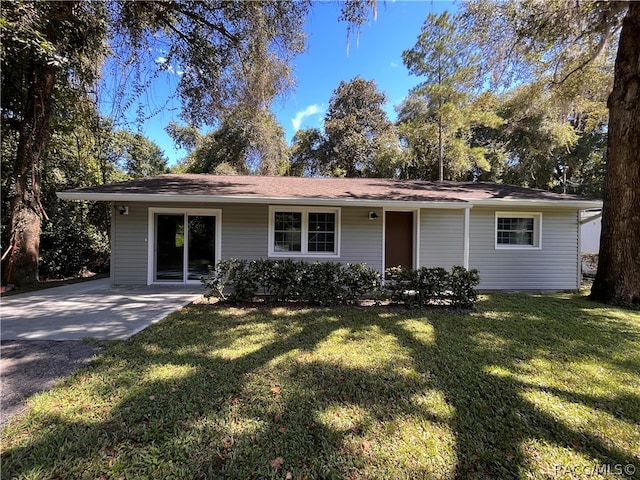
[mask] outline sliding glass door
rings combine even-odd
[[[156,216],[156,271],[155,280],[160,281],[184,281],[184,215],[176,215],[160,214]]]
[[[218,256],[218,227],[217,222],[220,216],[213,211],[204,211],[203,213],[199,210],[180,212],[154,212],[150,217],[153,222],[153,235],[154,251],[151,281],[172,283],[199,282],[202,277],[207,275],[209,265],[214,266]]]
[[[188,250],[187,255],[188,261],[187,280],[200,280],[200,278],[207,275],[209,265],[215,265],[215,242],[216,216],[192,215],[188,215]]]

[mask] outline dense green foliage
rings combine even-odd
[[[290,150],[290,162],[288,167],[287,174],[291,176],[322,176],[325,172],[326,159],[325,138],[323,132],[316,128],[308,128],[297,131],[294,136]]]
[[[454,266],[450,272],[443,268],[437,267],[432,268],[422,267],[418,269],[411,269],[399,267],[387,269],[384,288],[387,296],[394,302],[399,302],[409,307],[423,308],[429,305],[450,305],[457,308],[471,308],[477,303],[477,293],[475,289],[479,282],[480,278],[477,270],[468,270],[460,266]]]
[[[259,294],[267,303],[276,302],[300,302],[323,306],[334,305],[353,304],[358,302],[366,295],[376,294],[380,287],[380,273],[362,264],[352,264],[344,265],[333,262],[309,262],[286,259],[279,260],[261,259],[251,261],[234,259],[228,259],[219,262],[202,281],[209,291],[209,295],[235,303],[253,301]]]
[[[598,195],[601,191],[607,116],[605,103],[610,87],[612,64],[611,57],[600,59],[586,71],[561,82],[551,76],[549,63],[545,69],[542,55],[529,59],[530,63],[519,57],[503,58],[502,64],[493,63],[504,52],[493,52],[486,42],[495,41],[495,27],[502,19],[494,9],[500,10],[501,6],[468,2],[456,17],[448,14],[428,15],[415,46],[403,53],[403,59],[410,72],[423,80],[399,108],[398,129],[408,151],[408,175],[434,179],[438,160],[446,179],[488,180],[558,191]],[[528,75],[500,83],[497,75],[512,66],[511,62],[522,62],[518,69]],[[517,38],[503,38],[502,47],[519,42]],[[517,16],[519,7],[504,5],[511,15]],[[480,10],[490,16],[474,17]],[[561,59],[552,64],[558,67]]]
[[[40,180],[40,199],[46,216],[43,220],[40,241],[40,251],[39,272],[42,279],[73,277],[81,272],[108,272],[110,249],[109,245],[110,223],[109,206],[103,203],[60,201],[55,192],[73,188],[90,186],[168,172],[167,160],[158,146],[141,134],[115,129],[111,120],[97,115],[90,99],[86,97],[75,97],[75,103],[67,97],[78,93],[61,90],[56,92],[56,99],[67,104],[66,110],[57,110],[51,120],[52,129],[46,154],[43,159],[43,169]],[[9,245],[11,230],[7,220],[11,218],[10,200],[16,194],[10,174],[15,157],[15,136],[9,135],[2,137],[2,225],[2,245]],[[4,277],[2,281],[13,280]]]
[[[46,173],[45,161],[48,155],[47,147],[54,115],[58,112],[62,117],[68,108],[72,113],[75,109],[74,97],[82,103],[86,96],[85,86],[92,84],[98,78],[100,59],[106,52],[103,40],[107,32],[107,4],[96,2],[5,2],[2,7],[0,21],[0,41],[2,118],[0,137],[9,138],[8,159],[3,158],[3,168],[9,171],[4,188],[9,191],[9,215],[2,218],[7,233],[3,245],[16,245],[12,266],[15,284],[31,284],[37,282],[41,218],[48,218],[43,201],[43,178]]]
[[[114,154],[117,159],[117,165],[124,172],[128,178],[137,178],[168,173],[168,161],[160,147],[140,133],[134,133],[124,130],[114,131]]]
[[[324,120],[325,140],[325,172],[338,176],[354,177],[361,176],[374,177],[383,176],[386,165],[381,164],[377,156],[386,141],[394,141],[393,126],[383,108],[386,101],[386,95],[379,91],[374,81],[357,77],[347,82],[343,81],[334,91],[329,101],[329,107]]]
[[[413,89],[412,95],[424,101],[424,107],[419,116],[409,106],[400,108],[400,120],[409,149],[413,148],[414,142],[422,149],[430,143],[428,151],[436,153],[422,157],[425,163],[436,163],[438,167],[438,179],[463,179],[471,173],[477,174],[490,169],[484,146],[472,145],[471,138],[474,125],[499,127],[504,121],[492,111],[482,111],[474,101],[474,87],[479,78],[480,63],[479,58],[472,50],[471,43],[459,26],[459,19],[452,17],[446,11],[440,15],[428,14],[415,47],[403,52],[403,61],[409,72],[420,77],[421,83]],[[415,131],[418,123],[419,133]]]
[[[475,288],[479,282],[478,272],[458,266],[452,268],[450,272],[442,268],[423,268],[418,269],[392,268],[387,270],[384,286],[379,272],[361,263],[344,265],[334,262],[309,262],[286,259],[278,260],[268,259],[248,260],[227,259],[210,268],[209,275],[201,281],[209,291],[208,295],[234,303],[252,302],[258,295],[268,303],[299,302],[323,306],[348,305],[357,304],[365,298],[373,298],[377,301],[388,300],[410,307],[423,308],[430,305],[447,306],[458,308],[472,308],[478,300]]]
[[[70,205],[57,199],[47,200],[47,210],[51,220],[44,222],[41,237],[41,255],[39,265],[41,279],[64,278],[74,277],[80,274],[109,272],[110,245],[107,233],[102,227],[100,216],[104,214],[104,206],[93,204],[86,204]]]
[[[356,77],[347,82],[343,81],[334,91],[329,101],[329,107],[324,119],[324,131],[313,128],[297,131],[290,152],[290,165],[287,173],[291,175],[354,177],[373,177],[392,178],[397,176],[403,154],[395,128],[383,108],[387,100],[386,95],[380,91],[374,81]]]
[[[183,126],[173,123],[168,126],[167,131],[178,144],[186,148],[189,152],[178,168],[191,173],[228,174],[248,174],[281,175],[286,171],[288,150],[284,136],[284,131],[271,112],[265,109],[253,110],[237,109],[227,114],[218,128],[206,134],[200,134],[194,126]]]
[[[518,12],[510,5],[483,5],[470,2],[457,14],[428,15],[413,47],[404,51],[403,60],[410,72],[418,77],[420,82],[397,107],[398,117],[393,129],[381,108],[385,96],[373,82],[356,78],[343,83],[334,91],[322,130],[312,128],[296,132],[290,151],[289,175],[375,176],[431,180],[442,178],[449,180],[484,180],[600,197],[602,192],[607,131],[606,99],[611,87],[613,37],[603,44],[604,51],[597,59],[560,81],[558,77],[562,58],[556,58],[554,63],[541,51],[526,58],[503,58],[502,63],[496,63],[504,52],[491,53],[489,29],[495,12],[503,8],[516,18]],[[503,42],[519,43],[517,38],[505,38]],[[486,16],[473,19],[480,11]],[[517,69],[522,75],[514,78]]]

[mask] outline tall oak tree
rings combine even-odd
[[[609,115],[602,225],[599,266],[591,293],[592,298],[614,304],[640,304],[640,141],[640,2],[620,2],[563,0],[507,2],[492,0],[469,0],[463,3],[465,27],[474,31],[474,36],[495,82],[512,83],[523,79],[542,78],[550,90],[573,84],[576,89],[581,85],[576,80],[585,69],[600,68],[615,57],[613,86],[608,99]],[[589,76],[582,82],[587,88]]]

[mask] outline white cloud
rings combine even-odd
[[[303,120],[308,117],[315,115],[323,111],[322,106],[314,104],[309,106],[304,110],[297,112],[295,116],[291,121],[293,126],[296,131],[299,130]]]
[[[396,68],[400,65],[399,64],[393,61],[390,64],[390,65],[392,68]]]
[[[175,74],[179,76],[183,75],[190,70],[188,67],[184,69],[177,69],[172,65],[167,62],[169,62],[168,58],[162,56],[158,56],[154,61],[159,68],[171,74]]]

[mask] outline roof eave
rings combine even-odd
[[[316,205],[329,206],[358,205],[372,207],[389,207],[394,208],[400,205],[409,208],[431,207],[436,208],[469,208],[474,206],[501,207],[560,207],[581,209],[602,208],[602,200],[542,199],[487,199],[445,200],[390,200],[351,198],[284,197],[265,197],[241,195],[199,195],[167,194],[113,193],[58,191],[57,196],[64,200],[88,201],[129,202],[148,202],[195,203],[199,202],[222,203],[246,203],[293,205]]]
[[[467,199],[471,204],[479,207],[483,206],[492,207],[561,207],[581,209],[598,208],[602,207],[602,200],[572,199],[559,199],[555,200],[549,199]]]
[[[451,208],[461,208],[470,207],[469,202],[458,200],[425,201],[407,200],[389,200],[350,198],[280,197],[237,196],[199,195],[151,194],[116,193],[76,192],[64,191],[57,192],[57,196],[64,200],[87,201],[132,202],[147,202],[196,203],[200,202],[221,203],[240,203],[292,205],[329,206],[349,206],[386,207],[396,207],[401,206],[411,208],[415,208],[428,206],[446,209]]]

